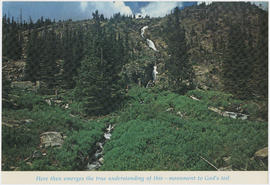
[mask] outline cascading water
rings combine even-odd
[[[147,43],[149,47],[155,51],[158,51],[156,48],[154,43],[152,43],[154,42],[149,39],[147,39]]]
[[[152,40],[148,39],[146,39],[147,45],[152,49],[155,51],[158,51],[155,46],[154,42]],[[144,26],[141,30],[141,34],[142,38],[145,38],[144,35],[146,29],[148,29],[148,26]]]
[[[157,79],[157,74],[158,74],[157,70],[157,66],[155,65],[152,73],[153,77],[153,79],[154,83]]]
[[[147,38],[146,40],[147,44],[149,47],[150,48],[157,52],[159,51],[157,50],[153,41]],[[152,73],[153,77],[153,81],[154,83],[157,79],[157,75],[159,73],[157,72],[157,68],[156,63],[153,68],[153,72]],[[146,29],[148,29],[148,26],[144,26],[141,30],[141,34],[142,38],[145,38],[144,35]],[[148,82],[147,87],[149,83],[150,82]]]
[[[144,38],[145,29],[149,28],[147,27],[149,26],[144,26],[141,30],[141,36]]]
[[[87,166],[86,170],[91,171],[93,171],[99,169],[104,162],[103,155],[103,147],[107,140],[110,140],[112,130],[114,129],[114,124],[112,127],[111,123],[106,129],[104,133],[104,139],[103,137],[102,141],[96,143],[97,148],[98,147],[94,155],[92,156],[91,157],[90,161],[87,165]]]

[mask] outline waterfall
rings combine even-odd
[[[147,38],[146,40],[147,44],[149,47],[150,48],[157,52],[159,51],[157,50],[153,41]],[[157,69],[156,62],[155,65],[154,65],[152,74],[153,78],[153,82],[155,82],[157,79],[157,73],[158,75]],[[144,35],[146,29],[148,29],[148,26],[143,26],[145,27],[141,28],[141,37],[144,38],[145,38]]]
[[[158,74],[157,70],[157,66],[155,65],[153,68],[153,74],[152,72],[153,78],[154,83],[157,79],[157,74]]]
[[[149,28],[147,27],[149,26],[144,26],[141,30],[141,36],[144,38],[145,29]]]
[[[147,39],[147,43],[149,47],[155,51],[158,51],[156,48],[154,43],[152,43],[154,42],[149,39]]]
[[[158,51],[155,46],[154,42],[151,40],[150,39],[146,39],[147,43],[148,46],[155,51]],[[141,30],[141,34],[142,38],[145,38],[144,35],[146,29],[148,29],[148,26],[144,26]]]

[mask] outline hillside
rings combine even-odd
[[[248,3],[213,3],[207,6],[203,4],[186,8],[180,12],[181,24],[185,27],[188,50],[195,74],[195,82],[197,87],[205,90],[209,89],[220,90],[225,90],[224,85],[221,78],[222,64],[224,60],[225,48],[228,43],[229,27],[233,24],[241,25],[241,28],[249,38],[252,37],[251,45],[255,46],[259,41],[259,32],[260,26],[267,17],[267,13],[256,6]],[[131,66],[136,66],[137,71],[134,73],[145,73],[147,67],[152,68],[154,61],[156,61],[160,72],[160,76],[166,78],[166,70],[164,66],[168,57],[168,53],[166,39],[166,34],[164,30],[166,26],[166,21],[170,16],[162,18],[152,18],[120,20],[113,21],[112,25],[117,32],[123,36],[128,32],[129,40],[129,46],[137,57],[141,56],[150,57],[146,59],[142,59],[143,66],[137,66],[132,60],[123,68],[129,70],[124,72],[131,73]],[[59,34],[63,36],[66,27],[70,27],[72,30],[81,29],[87,32],[93,23],[92,20],[72,22],[71,21],[55,23],[55,28]],[[154,41],[157,48],[160,52],[155,55],[140,36],[140,29],[145,25],[149,26],[145,33],[147,37]],[[151,77],[139,76],[144,82],[144,86],[149,81]],[[28,31],[24,31],[25,41],[27,41]],[[37,29],[42,32],[43,27]],[[266,30],[268,25],[263,25]],[[107,22],[101,23],[105,26]]]
[[[267,170],[268,124],[268,69],[268,13],[249,3],[214,3],[208,5],[203,4],[190,6],[182,10],[174,9],[171,14],[161,18],[153,18],[147,17],[139,19],[118,14],[109,19],[95,11],[91,20],[53,22],[49,20],[44,21],[40,20],[31,24],[20,25],[3,17],[3,79],[2,146],[2,170],[150,170],[195,170],[199,171],[214,170]],[[13,39],[16,52],[9,53],[11,47],[6,43]]]

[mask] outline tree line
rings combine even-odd
[[[166,25],[164,29],[164,35],[168,48],[169,59],[166,62],[170,86],[173,90],[182,93],[194,87],[193,82],[194,74],[188,52],[190,48],[198,46],[202,53],[201,45],[196,37],[195,41],[198,43],[193,43],[191,38],[190,46],[187,46],[187,35],[183,25],[182,20],[189,16],[193,15],[198,21],[206,20],[205,24],[202,24],[202,33],[198,34],[202,36],[206,34],[206,30],[210,30],[212,34],[213,49],[212,54],[218,53],[222,53],[222,62],[220,70],[220,77],[225,91],[234,94],[237,98],[246,99],[254,99],[267,100],[268,96],[268,20],[267,13],[254,5],[247,3],[239,2],[241,3],[213,3],[207,7],[204,3],[194,7],[187,8],[182,11],[176,8],[167,17]],[[220,18],[224,19],[224,23],[229,30],[227,35],[221,33],[220,37],[215,38],[215,33],[218,29],[220,23],[216,24]],[[227,14],[237,16],[237,20],[223,15],[225,10],[229,10]],[[190,33],[191,37],[198,36],[192,25]],[[202,10],[192,14],[188,14],[192,8],[196,10],[196,8]],[[251,15],[256,14],[256,21],[252,20]],[[250,26],[251,23],[257,25],[255,29]],[[209,55],[210,53],[200,55]],[[222,8],[222,11],[218,11]]]
[[[63,24],[64,26],[62,30],[54,24],[46,24],[42,21],[38,21],[31,27],[34,29],[27,29],[23,33],[22,28],[17,30],[18,34],[24,33],[27,41],[25,45],[26,63],[24,79],[36,83],[39,81],[46,83],[46,89],[54,89],[61,88],[74,90],[76,99],[83,102],[85,113],[90,114],[102,114],[107,113],[113,109],[113,105],[118,101],[119,102],[122,98],[125,83],[120,75],[122,67],[129,59],[129,37],[127,32],[120,34],[115,25],[120,20],[128,21],[131,17],[124,17],[117,14],[110,19],[105,19],[103,15],[97,11],[92,14],[92,25],[83,27],[82,25],[75,26],[68,21]],[[13,58],[15,60],[20,58],[23,53],[19,53],[17,58]],[[7,49],[12,51],[16,48],[12,47]],[[12,58],[9,55],[5,55],[9,58]],[[13,25],[18,25],[14,21]],[[52,22],[50,19],[46,22]],[[6,24],[4,27],[7,28]],[[41,29],[36,29],[38,27]]]
[[[121,70],[123,65],[128,62],[128,36],[125,37],[115,30],[114,26],[110,22],[105,26],[101,26],[103,18],[97,11],[93,13],[93,25],[90,32],[87,32],[86,36],[87,43],[85,43],[85,56],[81,62],[76,81],[75,93],[80,101],[84,102],[84,109],[87,114],[95,114],[95,115],[108,113],[115,109],[116,103],[120,103],[123,98],[123,90],[125,85],[120,75]]]
[[[61,87],[65,89],[74,89],[75,98],[83,102],[84,107],[86,114],[101,114],[108,113],[123,97],[123,91],[127,84],[123,76],[120,75],[123,65],[134,59],[133,53],[134,49],[130,45],[131,42],[128,31],[119,32],[117,25],[123,26],[123,22],[127,25],[132,25],[132,16],[124,16],[117,14],[108,19],[97,11],[92,14],[91,25],[73,24],[69,21],[63,22],[61,29],[53,20],[40,18],[36,23],[30,22],[26,29],[22,24],[3,16],[3,56],[16,60],[22,57],[24,39],[25,41],[26,66],[25,73],[25,80],[29,80],[33,82],[42,81],[47,84],[48,89],[52,89]],[[268,90],[268,49],[267,40],[268,36],[267,29],[267,14],[261,13],[260,16],[259,31],[255,37],[248,32],[245,25],[240,26],[232,23],[228,23],[230,27],[227,41],[223,40],[219,45],[223,45],[224,52],[221,77],[224,85],[224,90],[244,99],[252,97],[258,97],[267,98]],[[181,11],[176,7],[166,19],[166,26],[164,30],[165,40],[168,46],[168,57],[165,62],[165,67],[168,75],[169,89],[182,94],[195,87],[193,83],[194,74],[188,51],[186,36],[186,32],[181,21]]]
[[[17,23],[14,19],[14,17],[10,18],[5,15],[4,14],[2,21],[2,46],[3,50],[2,51],[3,56],[5,56],[11,59],[16,60],[21,59],[22,55],[23,37],[21,30],[22,30],[21,24]]]
[[[187,44],[185,33],[185,29],[181,23],[180,16],[180,10],[176,7],[168,17],[166,24],[166,27],[164,31],[166,36],[165,38],[168,46],[168,53],[170,57],[166,62],[166,69],[168,70],[169,86],[171,90],[181,94],[185,93],[189,90],[194,88],[193,79],[194,81],[194,73],[191,62],[189,59]]]
[[[259,19],[256,35],[252,34],[248,29],[245,21],[241,24],[232,23],[229,25],[229,29],[228,42],[224,54],[224,59],[222,67],[222,75],[223,79],[224,89],[240,98],[245,99],[250,99],[255,98],[265,100],[268,98],[268,20],[267,13],[260,11],[258,15],[258,21]]]

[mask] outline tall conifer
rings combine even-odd
[[[175,91],[179,93],[184,93],[189,89],[193,87],[192,80],[193,82],[193,72],[192,67],[190,63],[189,58],[187,51],[187,47],[185,35],[185,29],[180,25],[179,14],[179,9],[175,8],[173,13],[168,19],[166,33],[167,31],[167,38],[168,50],[170,58],[169,59],[166,64],[166,68],[168,69],[168,74],[170,86],[171,87],[173,91]]]

